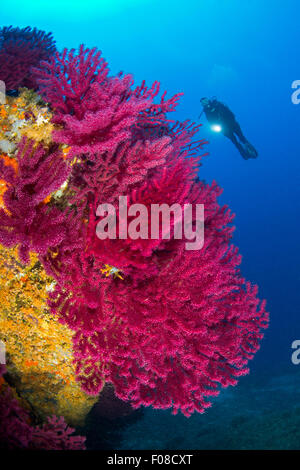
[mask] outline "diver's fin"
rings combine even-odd
[[[254,147],[247,141],[244,144],[245,153],[248,155],[248,158],[256,158],[258,157],[258,153]]]

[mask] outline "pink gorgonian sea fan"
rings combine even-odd
[[[23,138],[19,144],[16,156],[18,167],[17,173],[11,166],[5,164],[1,158],[0,163],[0,177],[7,182],[7,189],[3,197],[5,208],[0,208],[0,243],[8,247],[18,245],[20,260],[26,264],[29,260],[29,251],[34,251],[40,254],[46,253],[51,248],[55,248],[63,240],[65,232],[64,225],[65,215],[55,207],[47,207],[43,202],[47,196],[59,189],[66,179],[69,171],[60,151],[55,146],[46,150],[40,145],[36,148],[33,141]]]
[[[180,172],[178,163],[175,172],[171,167],[167,172],[130,195],[134,202],[149,205],[151,201],[170,204],[178,200],[177,187],[182,190],[181,203],[191,202],[205,204],[205,246],[200,250],[186,252],[183,240],[160,241],[120,240],[102,242],[95,236],[88,243],[82,264],[93,261],[94,267],[85,288],[86,298],[82,287],[71,299],[66,300],[62,292],[56,291],[53,307],[76,332],[74,339],[74,353],[77,363],[77,373],[87,393],[98,393],[102,377],[113,384],[118,397],[131,403],[136,408],[142,405],[157,408],[173,408],[173,413],[180,409],[187,417],[195,410],[202,412],[210,405],[209,397],[217,395],[222,386],[235,385],[238,377],[248,372],[247,364],[259,347],[263,329],[267,326],[268,316],[265,311],[265,302],[260,303],[257,297],[257,286],[253,286],[242,277],[239,270],[240,258],[235,247],[230,244],[232,229],[229,225],[233,219],[229,210],[218,205],[217,200],[220,190],[215,183],[210,186],[201,182],[197,183],[182,182],[186,162],[182,159]],[[99,282],[96,272],[104,262],[120,268],[123,279],[112,276]]]
[[[16,90],[21,87],[36,88],[36,83],[31,71],[31,67],[35,67],[39,65],[40,61],[49,59],[56,49],[54,40],[51,33],[47,33],[36,28],[27,27],[21,28],[9,26],[0,28],[0,78],[5,84],[7,90]]]
[[[257,297],[257,287],[243,278],[239,267],[241,260],[237,248],[232,245],[232,215],[227,207],[221,207],[217,201],[221,191],[215,182],[209,185],[199,180],[199,153],[206,141],[195,142],[194,136],[200,127],[188,122],[177,123],[168,118],[178,103],[179,94],[166,101],[164,93],[159,103],[155,103],[159,90],[157,81],[149,89],[144,83],[135,89],[132,78],[121,74],[111,78],[99,51],[81,46],[78,52],[65,50],[34,71],[42,94],[54,112],[53,122],[60,127],[54,132],[54,140],[71,146],[70,154],[81,157],[73,166],[68,182],[73,199],[64,220],[63,236],[54,250],[39,252],[46,271],[55,278],[56,285],[49,302],[52,312],[74,331],[73,343],[77,379],[88,394],[99,394],[104,382],[113,384],[117,396],[136,407],[172,408],[175,414],[180,409],[187,417],[194,411],[203,412],[210,404],[209,398],[218,394],[221,388],[236,384],[238,377],[248,372],[248,362],[259,348],[263,330],[269,324],[264,302]],[[161,232],[157,240],[126,239],[100,240],[96,234],[98,204],[108,202],[116,206],[119,196],[127,196],[130,204],[139,203],[149,208],[153,204],[205,204],[204,245],[201,250],[185,250],[186,240],[163,239]]]
[[[165,113],[174,110],[179,98],[179,94],[165,101],[165,93],[159,105],[152,103],[159,92],[159,83],[155,82],[149,90],[144,84],[132,90],[133,80],[129,74],[125,76],[121,73],[116,76],[109,76],[109,70],[107,64],[97,49],[89,49],[81,45],[78,51],[65,49],[61,54],[57,52],[49,61],[42,61],[39,68],[33,69],[41,93],[54,110],[53,122],[61,127],[52,134],[55,141],[66,144],[71,147],[69,156],[110,152],[115,151],[120,144],[127,142],[131,139],[133,129],[137,124],[145,130],[150,128],[149,123],[155,128],[161,120],[165,122]]]

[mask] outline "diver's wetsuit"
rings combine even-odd
[[[211,99],[208,104],[204,106],[203,110],[209,123],[214,124],[218,124],[221,126],[223,134],[232,141],[232,142],[237,148],[244,159],[255,158],[259,155],[258,154],[254,147],[249,143],[243,134],[240,126],[238,122],[236,121],[235,116],[232,112],[227,106],[215,99]]]

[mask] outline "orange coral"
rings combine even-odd
[[[74,368],[72,362],[72,333],[67,327],[60,324],[49,312],[46,304],[48,292],[53,286],[54,280],[47,276],[36,257],[32,254],[30,266],[25,267],[18,261],[16,249],[8,250],[0,245],[0,339],[5,343],[8,361],[7,367],[9,372],[17,384],[17,390],[20,395],[29,402],[38,415],[46,416],[53,414],[62,415],[71,424],[80,424],[96,400],[82,392],[75,379]]]
[[[0,154],[0,159],[1,157],[3,161],[4,159],[4,164],[7,166],[11,166],[15,171],[16,174],[18,174],[18,163],[15,159],[10,157],[6,154]]]

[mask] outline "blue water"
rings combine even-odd
[[[291,363],[291,342],[300,338],[299,303],[300,281],[299,233],[300,169],[300,106],[291,103],[292,82],[300,78],[300,64],[298,49],[300,3],[296,0],[192,0],[184,2],[178,0],[76,1],[51,1],[51,6],[42,1],[11,1],[0,4],[1,25],[34,26],[54,33],[58,48],[77,47],[80,43],[101,49],[113,73],[120,71],[133,74],[137,83],[144,79],[150,84],[157,79],[169,94],[185,92],[175,118],[197,120],[201,110],[200,97],[215,95],[233,110],[246,136],[259,152],[258,159],[245,161],[225,136],[212,133],[204,117],[200,137],[208,139],[210,156],[204,159],[199,176],[209,182],[215,179],[224,190],[221,201],[229,205],[236,215],[235,241],[243,256],[242,272],[248,279],[259,284],[260,296],[267,299],[272,321],[259,351],[251,365],[251,374],[241,380],[238,386],[222,393],[213,408],[203,415],[194,415],[189,419],[182,416],[174,417],[167,411],[146,410],[134,420],[111,425],[105,436],[105,427],[93,417],[87,430],[91,447],[112,446],[130,449],[155,448],[188,449],[247,448],[300,448],[300,367]]]

